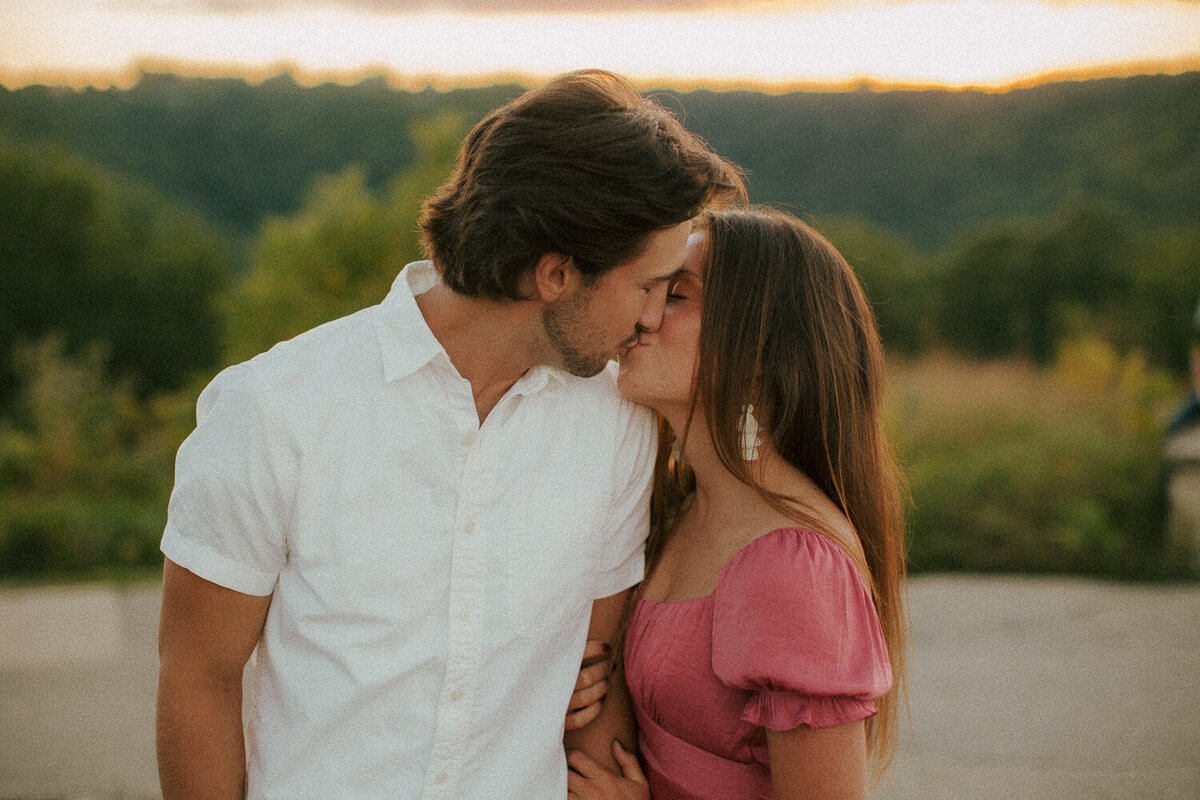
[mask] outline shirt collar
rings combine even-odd
[[[383,313],[377,317],[377,331],[382,355],[385,380],[389,382],[400,379],[416,371],[440,355],[448,366],[451,362],[443,347],[429,328],[416,302],[416,297],[432,288],[440,279],[431,261],[417,261],[406,265],[396,278],[389,293],[381,305]],[[528,370],[514,385],[510,391],[515,394],[535,394],[554,385],[567,383],[569,376],[565,371],[548,365],[537,365]]]
[[[526,372],[513,386],[510,390],[513,394],[523,395],[540,393],[544,390],[553,391],[555,386],[565,384],[568,380],[568,373],[560,369],[546,365],[537,365]]]
[[[416,297],[432,288],[438,281],[437,274],[430,261],[417,261],[409,264],[399,273],[381,307],[383,313],[377,316],[376,326],[382,356],[385,380],[389,382],[402,378],[416,371],[439,355],[446,357],[445,350],[429,328],[416,302]]]

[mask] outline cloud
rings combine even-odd
[[[398,16],[427,13],[504,14],[617,14],[735,11],[741,13],[799,11],[836,8],[904,6],[920,0],[101,0],[124,10],[151,13],[196,13],[217,15],[266,14],[324,9],[383,16]],[[1095,5],[1101,2],[1114,6],[1145,4],[1146,0],[1042,0],[1047,6],[1066,7]],[[1166,5],[1198,6],[1200,0],[1167,0]],[[1019,0],[986,0],[991,5],[1002,6]]]
[[[867,77],[885,83],[1002,86],[1040,75],[1102,69],[1107,74],[1130,74],[1130,70],[1180,71],[1200,64],[1200,3],[1196,0],[809,0],[778,0],[771,12],[699,11],[716,0],[645,0],[635,6],[640,13],[619,13],[631,3],[572,0],[571,13],[538,13],[561,7],[562,0],[444,0],[426,14],[427,0],[59,0],[0,0],[0,73],[24,82],[49,75],[120,74],[132,64],[183,64],[207,74],[217,69],[272,74],[284,65],[306,76],[379,74],[452,78],[500,74],[550,76],[586,65],[604,67],[643,81],[744,80],[783,86],[801,82],[841,84]]]
[[[863,0],[109,0],[113,5],[124,9],[155,13],[268,14],[276,12],[323,8],[336,9],[387,16],[435,12],[482,14],[608,13],[619,14],[646,12],[689,12],[723,10],[744,12],[758,10],[811,8],[859,2]]]

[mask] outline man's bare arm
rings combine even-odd
[[[569,731],[584,727],[596,718],[602,709],[604,697],[608,690],[608,681],[613,665],[611,646],[606,642],[595,640],[588,640],[585,646],[581,668],[568,708],[568,712],[565,722],[565,729]]]
[[[245,790],[245,749],[242,726],[242,672],[259,639],[271,598],[242,594],[210,582],[169,561],[165,561],[159,637],[160,670],[157,701],[157,753],[163,800],[190,800],[197,797],[218,800],[243,798]]]
[[[614,654],[617,662],[609,678],[608,690],[599,717],[580,729],[566,732],[564,742],[567,750],[581,750],[619,775],[620,768],[614,758],[611,745],[614,738],[618,738],[629,752],[636,752],[636,725],[618,654]],[[628,590],[594,602],[587,639],[605,641],[615,648],[629,594]]]

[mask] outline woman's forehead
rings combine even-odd
[[[701,276],[706,255],[708,240],[707,231],[698,230],[691,233],[687,240],[682,269],[697,276]]]

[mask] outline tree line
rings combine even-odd
[[[1195,224],[1200,200],[1200,71],[1176,76],[1147,76],[1055,83],[1000,93],[944,90],[762,93],[742,91],[654,92],[721,153],[747,168],[752,194],[759,200],[786,205],[805,215],[858,215],[927,249],[941,248],[977,225],[997,218],[1039,218],[1069,203],[1094,202],[1125,210],[1136,224]],[[40,86],[0,90],[0,129],[25,141],[53,141],[100,164],[140,180],[196,208],[234,233],[250,234],[265,214],[293,212],[313,178],[359,164],[376,191],[416,158],[409,132],[414,121],[435,114],[459,113],[470,123],[522,90],[514,85],[438,91],[394,91],[378,78],[351,85],[300,86],[286,73],[254,86],[236,78],[204,79],[147,73],[133,88],[72,91]]]
[[[442,93],[393,91],[378,83],[304,88],[283,77],[255,87],[240,81],[147,76],[131,90],[69,92],[37,87],[0,93],[0,466],[0,573],[155,562],[175,449],[191,427],[194,395],[217,370],[315,325],[380,300],[403,263],[420,256],[415,223],[421,199],[447,176],[462,135],[481,114],[518,91],[506,86]],[[1162,98],[1198,105],[1198,75],[1047,86],[1008,94],[899,92],[793,95],[699,92],[665,96],[717,149],[747,167],[753,199],[785,205],[811,221],[847,255],[868,290],[892,361],[911,364],[949,351],[964,364],[1002,360],[1056,399],[1043,416],[1071,407],[1081,351],[1111,377],[1077,425],[1044,429],[1057,435],[1080,431],[1069,447],[1125,424],[1074,482],[1080,493],[1104,491],[1048,510],[1065,544],[1032,562],[1029,528],[1008,494],[980,519],[978,541],[1006,541],[1024,531],[1017,554],[963,546],[961,510],[981,493],[965,475],[996,491],[995,448],[980,453],[973,472],[958,461],[979,421],[962,422],[960,438],[898,436],[921,496],[913,543],[931,567],[1049,568],[1099,563],[1118,572],[1132,546],[1145,565],[1154,549],[1156,426],[1184,370],[1190,314],[1200,296],[1200,205],[1184,206],[1200,186],[1194,121]],[[904,431],[945,431],[946,410],[934,401],[951,382],[941,372],[897,399]],[[1087,134],[1080,153],[1036,159],[1042,167],[1012,168],[1040,145]],[[1048,432],[1001,466],[1021,470]],[[1018,419],[996,439],[1008,443],[1036,428]],[[997,508],[1014,517],[995,534]],[[974,140],[972,159],[954,149]],[[1064,390],[1055,375],[1076,375]],[[996,409],[976,402],[980,419]]]

